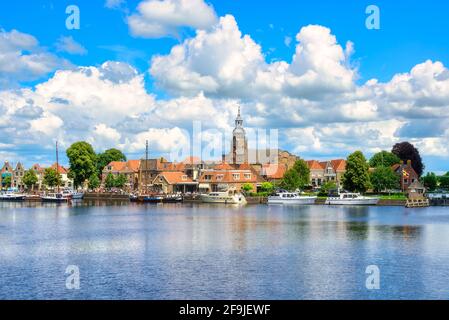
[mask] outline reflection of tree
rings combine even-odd
[[[364,240],[368,238],[369,228],[369,224],[365,222],[348,222],[350,223],[346,223],[346,230],[348,234],[349,238],[354,239],[360,240]]]
[[[404,225],[406,226],[392,225],[384,225],[382,226],[378,226],[377,225],[376,230],[381,232],[382,233],[386,233],[391,234],[395,236],[400,236],[405,239],[409,240],[410,239],[415,239],[420,237],[422,233],[422,226],[412,226]]]

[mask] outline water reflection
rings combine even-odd
[[[261,205],[244,207],[189,204],[135,204],[98,201],[92,202],[78,202],[71,205],[0,203],[0,276],[2,280],[0,298],[73,298],[200,299],[319,299],[424,298],[441,297],[442,293],[449,292],[449,285],[440,280],[449,275],[446,266],[449,262],[449,212],[442,208],[430,208],[423,210],[407,210],[392,207],[266,206]],[[68,264],[78,264],[83,273],[82,291],[74,293],[65,291],[63,271]],[[371,264],[379,265],[382,275],[382,290],[373,292],[365,289],[365,267]]]

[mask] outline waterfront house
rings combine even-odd
[[[21,162],[18,162],[14,170],[12,178],[12,186],[13,188],[17,188],[19,190],[24,190],[25,188],[25,186],[22,181],[23,175],[24,177],[25,170]]]
[[[162,172],[158,174],[152,182],[153,190],[167,194],[176,193],[193,193],[197,191],[198,187],[198,182],[192,180],[185,172],[175,171],[171,171],[167,172]]]
[[[33,185],[33,190],[36,187],[37,190],[42,190],[43,186],[43,180],[45,172],[45,169],[38,164],[34,164],[31,168],[35,173],[38,179],[37,183],[36,183],[35,187]]]
[[[70,179],[68,176],[68,169],[67,169],[61,165],[57,165],[55,162],[50,168],[57,171],[60,174],[62,183],[61,187],[70,188],[74,187],[73,186],[73,179]]]
[[[141,164],[141,160],[129,160],[125,162],[118,161],[114,161],[110,163],[103,169],[102,174],[102,183],[105,183],[106,177],[110,174],[117,176],[121,174],[126,177],[126,181],[125,188],[130,191],[138,189],[139,177],[139,171]]]
[[[157,176],[162,172],[184,172],[186,169],[186,164],[182,163],[183,162],[178,163],[170,162],[163,158],[158,158],[156,159],[140,160],[140,163],[138,173],[141,189],[147,189],[152,187],[152,183]]]
[[[232,165],[226,163],[222,163],[215,166],[214,169],[204,170],[199,179],[199,188],[201,192],[210,192],[223,191],[231,189],[238,192],[241,191],[244,184],[250,184],[253,188],[253,192],[257,191],[258,183],[264,182],[255,171],[249,165],[245,164],[232,166]]]
[[[306,162],[310,170],[310,182],[311,186],[317,188],[328,182],[334,182],[337,186],[341,188],[343,175],[346,171],[346,160],[342,159],[336,159],[334,160],[324,161],[310,160]]]
[[[7,161],[6,160],[3,166],[0,171],[0,184],[1,188],[11,187],[6,185],[7,179],[9,177],[12,184],[13,178],[12,179],[13,173],[13,168],[9,162]]]
[[[279,163],[277,164],[266,164],[262,165],[261,172],[261,176],[267,181],[276,184],[282,181],[283,178],[285,174],[288,169],[288,164]]]
[[[419,181],[419,177],[415,170],[413,169],[411,160],[408,160],[405,164],[403,160],[398,164],[396,164],[392,166],[392,170],[400,177],[400,185],[401,189],[403,192],[407,191],[410,186],[416,182]]]

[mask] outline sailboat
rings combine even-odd
[[[58,183],[57,190],[57,192],[45,194],[46,195],[41,196],[41,200],[44,202],[49,202],[60,203],[67,202],[71,200],[71,194],[63,192],[60,192],[60,188]],[[56,140],[56,171],[59,176],[59,164],[58,147],[58,143]]]

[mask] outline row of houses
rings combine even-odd
[[[5,161],[0,171],[0,185],[1,189],[8,187],[20,190],[25,190],[25,185],[23,182],[23,177],[25,174],[26,170],[22,163],[18,162],[14,165],[8,161]],[[36,174],[38,181],[34,187],[35,190],[41,190],[45,188],[44,183],[44,176],[46,168],[38,164],[34,164],[31,168]],[[70,188],[73,186],[73,180],[68,177],[68,170],[64,167],[59,164],[58,169],[56,163],[50,166],[50,168],[55,169],[57,168],[58,171],[61,176],[63,186]],[[6,185],[9,180],[10,184],[8,186]]]
[[[286,171],[294,165],[295,161],[284,153],[280,157],[279,162],[275,164],[231,164],[224,161],[218,163],[202,161],[198,158],[190,157],[178,163],[170,162],[163,158],[144,160],[132,160],[125,162],[112,162],[105,167],[102,173],[102,181],[104,182],[109,174],[116,176],[124,175],[127,181],[126,188],[130,191],[144,190],[167,193],[188,192],[211,192],[229,189],[241,190],[243,185],[252,185],[253,191],[257,191],[263,182],[279,182],[283,177]],[[320,162],[314,160],[307,163],[311,171],[311,178],[310,185],[317,188],[329,181],[334,181],[339,187],[347,164],[345,160],[335,160]]]

